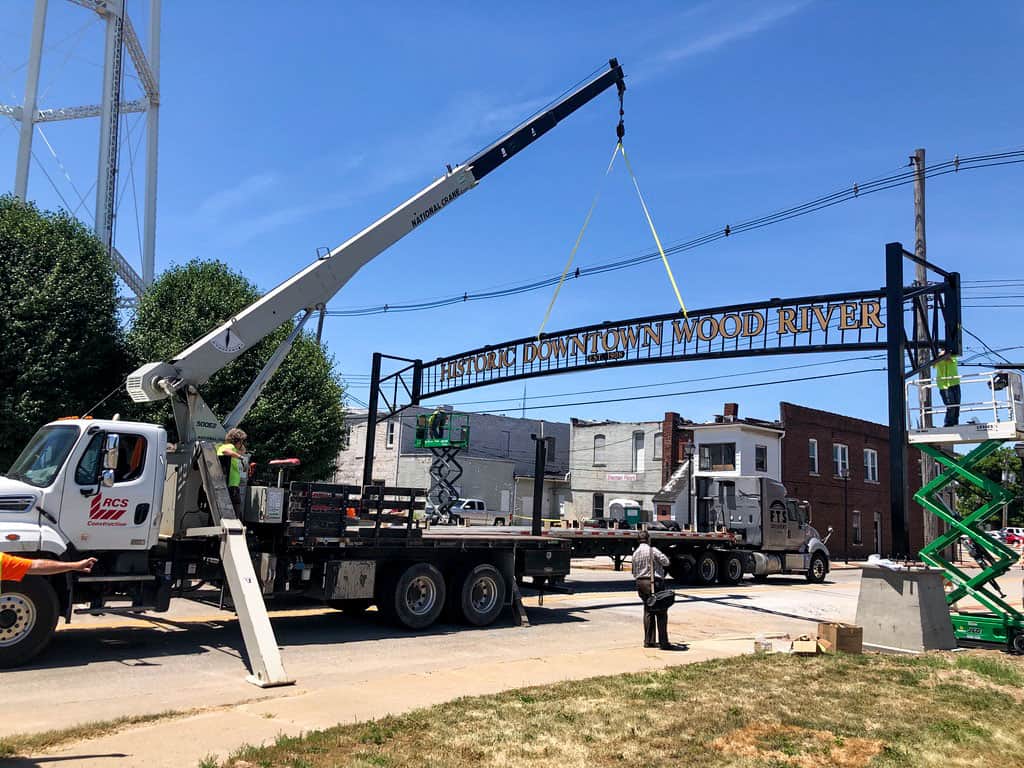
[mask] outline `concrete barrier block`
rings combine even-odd
[[[863,628],[863,645],[866,649],[893,652],[916,653],[928,650],[949,650],[957,647],[943,588],[943,574],[937,570],[894,571],[883,568],[863,568],[855,623]]]

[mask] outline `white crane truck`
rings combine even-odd
[[[239,620],[250,664],[250,681],[261,686],[289,684],[263,598],[282,591],[299,591],[344,608],[358,609],[372,602],[410,628],[428,627],[447,604],[469,622],[483,625],[496,619],[523,576],[562,576],[569,568],[569,546],[557,539],[509,534],[451,535],[423,531],[412,525],[413,506],[421,505],[407,489],[392,489],[387,508],[408,511],[408,526],[382,526],[379,513],[373,526],[352,525],[347,513],[355,500],[360,511],[382,507],[381,491],[309,485],[284,508],[284,489],[251,489],[251,502],[241,519],[235,516],[215,449],[227,429],[239,425],[311,315],[320,310],[362,266],[476,186],[481,179],[609,87],[616,86],[620,100],[626,87],[621,66],[612,58],[608,68],[445,175],[191,345],[172,360],[145,364],[128,377],[127,389],[134,402],[171,401],[178,437],[169,450],[166,430],[156,425],[116,420],[67,418],[41,427],[0,482],[0,551],[24,556],[66,559],[94,556],[99,561],[93,572],[0,583],[0,666],[25,664],[48,644],[60,616],[69,622],[74,613],[167,611],[170,599],[198,580],[228,587]],[[301,312],[294,330],[273,354],[234,410],[221,421],[206,405],[200,391],[211,376]]]

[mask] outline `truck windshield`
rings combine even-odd
[[[78,438],[80,428],[70,425],[44,426],[35,435],[12,465],[7,474],[9,478],[23,481],[40,488],[49,486],[54,480],[67,458]]]

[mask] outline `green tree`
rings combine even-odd
[[[334,471],[344,431],[343,389],[334,370],[334,361],[311,336],[302,334],[241,425],[250,436],[250,447],[258,464],[274,458],[297,457],[303,462],[298,476],[310,479],[327,479]],[[139,303],[135,320],[128,334],[128,345],[136,364],[171,359],[197,339],[257,299],[260,294],[248,280],[219,262],[195,260],[167,270],[157,279]],[[287,319],[282,327],[221,370],[200,388],[204,399],[219,417],[227,417],[277,346],[295,326]],[[175,432],[169,403],[165,402],[144,408],[146,416]]]
[[[78,221],[64,211],[44,212],[9,195],[0,197],[0,421],[0,468],[5,470],[40,425],[60,416],[82,414],[123,382],[127,366],[122,332],[117,319],[117,288],[113,266],[100,242]]]
[[[1012,449],[1003,447],[999,449],[978,463],[975,468],[976,472],[983,475],[998,484],[1003,483],[1003,472],[1013,473],[1015,480],[1005,486],[1016,496],[1009,506],[1009,525],[1019,525],[1024,524],[1024,509],[1022,509],[1022,494],[1024,494],[1024,474],[1020,460]],[[982,493],[972,485],[960,483],[957,490],[957,507],[961,515],[968,515],[990,499]],[[989,521],[993,528],[1001,528],[1001,516],[997,513]]]

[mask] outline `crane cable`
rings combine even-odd
[[[660,239],[639,186],[638,180],[626,153],[623,142],[625,130],[624,124],[623,89],[619,90],[619,121],[616,128],[616,142],[611,159],[602,178],[575,242],[571,250],[564,269],[556,285],[554,293],[538,330],[537,339],[541,339],[545,327],[548,321],[562,286],[565,281],[602,192],[604,181],[611,173],[617,154],[621,153],[637,193],[640,204],[684,318],[689,319],[686,308]]]

